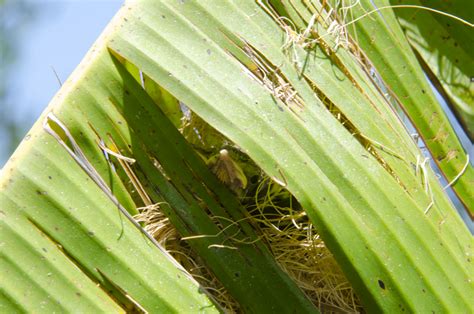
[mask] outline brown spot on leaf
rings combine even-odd
[[[442,129],[439,129],[436,135],[432,140],[433,141],[437,141],[441,143],[444,143],[448,137],[450,135],[447,132]]]
[[[444,156],[440,158],[438,158],[439,161],[448,162],[453,159],[457,157],[458,153],[459,153],[457,149],[452,149]]]
[[[437,112],[433,112],[430,117],[429,122],[429,124],[432,124],[437,118],[438,120],[438,114]]]

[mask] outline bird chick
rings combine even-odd
[[[247,179],[242,169],[237,162],[233,160],[229,153],[226,149],[222,149],[217,155],[212,157],[208,160],[208,164],[211,170],[218,178],[222,182],[228,186],[231,190],[237,194],[240,194],[247,186]]]

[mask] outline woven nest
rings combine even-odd
[[[262,235],[261,239],[266,242],[270,251],[284,271],[290,276],[319,310],[325,313],[356,312],[364,312],[358,299],[334,258],[307,217],[305,212],[289,193],[267,177],[262,176],[253,192],[253,197],[242,197],[241,201],[246,207],[250,216],[251,224],[258,228],[257,232]],[[159,203],[151,206],[140,208],[140,214],[136,216],[137,221],[144,223],[146,229],[214,298],[227,313],[240,313],[238,304],[217,279],[206,267],[198,255],[192,251],[186,241],[182,241],[180,236],[160,209]]]

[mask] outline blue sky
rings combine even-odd
[[[58,90],[60,86],[52,68],[64,82],[84,56],[90,47],[123,3],[121,0],[49,0],[28,0],[24,3],[32,6],[34,10],[34,18],[23,26],[15,35],[17,53],[15,62],[8,72],[8,78],[5,82],[7,86],[8,102],[14,106],[14,110],[10,112],[24,128],[23,133],[25,134],[41,113]],[[5,138],[0,137],[0,167],[2,167],[10,153],[5,146]]]

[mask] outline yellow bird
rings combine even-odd
[[[226,149],[222,149],[217,155],[210,158],[207,163],[211,170],[218,178],[221,181],[229,187],[233,191],[238,194],[247,187],[247,179],[241,167],[232,158],[229,153]]]

